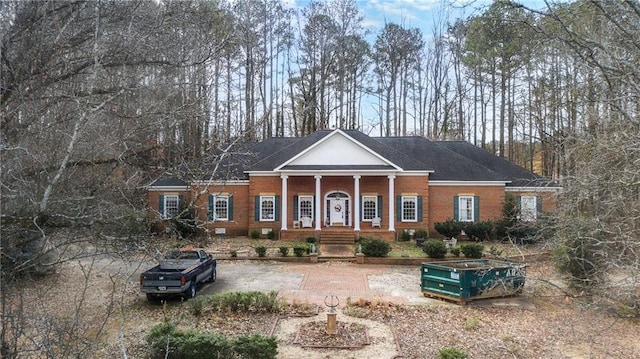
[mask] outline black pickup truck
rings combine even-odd
[[[183,248],[170,251],[158,265],[146,271],[140,275],[140,287],[142,292],[146,294],[148,300],[155,300],[159,298],[181,295],[187,298],[192,298],[196,296],[198,284],[206,281],[215,282],[217,275],[216,267],[217,263],[215,258],[211,255],[206,253],[203,249],[191,248]]]

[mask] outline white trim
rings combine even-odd
[[[506,186],[506,183],[510,183],[510,181],[441,181],[431,180],[429,182],[429,186]]]
[[[209,196],[213,197],[212,215],[212,219],[208,218],[209,213],[207,213],[207,222],[211,223],[212,222],[229,222],[229,206],[231,195],[227,194],[209,194]],[[216,204],[218,200],[226,202],[226,206],[225,209],[226,213],[226,217],[222,218],[223,217],[217,217],[216,212]],[[209,198],[206,199],[209,200]],[[207,205],[208,208],[208,202]]]
[[[378,208],[378,195],[376,194],[361,194],[361,204],[362,208],[361,213],[362,222],[372,222],[373,218],[380,217],[379,215],[380,211],[380,208]],[[373,198],[375,212],[373,217],[369,219],[365,218],[364,217],[364,206],[365,198]]]
[[[277,219],[275,219],[276,210],[276,195],[260,195],[259,198],[259,222],[273,222]],[[268,199],[271,200],[273,205],[273,214],[272,212],[273,217],[271,218],[263,218],[263,210],[264,210],[263,206],[264,202]],[[283,229],[286,230],[286,227]]]
[[[192,182],[192,185],[196,186],[207,185],[218,185],[222,186],[227,185],[249,185],[249,180],[242,180],[220,181],[216,180],[214,181],[196,181]]]
[[[301,213],[302,208],[301,204],[303,201],[303,199],[307,199],[310,203],[311,216],[308,216],[313,219],[315,218],[315,213],[314,209],[315,205],[314,200],[314,195],[306,194],[302,194],[304,195],[297,195],[298,197],[297,205],[298,213],[296,213],[299,221],[302,217],[304,217]]]
[[[296,176],[313,176],[317,175],[330,176],[351,176],[355,175],[368,176],[386,176],[390,174],[409,177],[414,176],[428,176],[435,171],[428,170],[424,171],[417,171],[399,172],[395,169],[383,170],[360,170],[346,169],[344,170],[303,170],[299,171],[291,170],[279,170],[278,172],[250,171],[244,172],[252,176],[277,176],[281,175]]]
[[[363,171],[345,170],[314,170],[297,171],[285,170],[278,172],[291,176],[312,176],[316,175],[331,176],[351,176],[355,175],[368,176],[385,176],[389,174],[397,174],[396,170],[367,170]]]
[[[412,194],[413,195],[401,195],[401,203],[399,210],[401,214],[401,222],[405,223],[418,222],[418,197],[420,196],[416,195]],[[414,208],[414,219],[405,219],[405,217],[404,206],[405,202],[410,202],[414,203],[415,207]],[[407,199],[407,201],[404,200]]]
[[[290,158],[286,161],[280,165],[275,168],[274,171],[280,171],[283,167],[287,165],[311,151],[318,146],[329,139],[340,134],[345,138],[363,149],[375,157],[388,164],[394,167],[398,171],[402,171],[402,168],[398,166],[394,163],[390,161],[386,158],[375,152],[339,129],[335,129],[335,130],[312,145],[303,151]]]
[[[408,171],[398,172],[397,175],[400,176],[429,176],[430,174],[436,172],[433,170],[411,170],[413,171]]]
[[[189,186],[152,186],[147,188],[148,191],[188,191],[190,190]]]
[[[474,195],[458,195],[458,211],[457,215],[458,221],[468,223],[475,222],[475,208],[476,202],[475,204],[476,199]],[[470,218],[465,220],[461,219],[461,214],[463,210],[462,204],[464,199],[465,201],[463,202],[471,204],[469,205],[471,206],[463,208],[470,212]]]
[[[506,187],[505,190],[507,192],[559,192],[563,190],[563,187]]]
[[[249,174],[251,176],[265,176],[269,177],[276,176],[280,177],[281,173],[276,173],[272,171],[244,171],[243,173]]]

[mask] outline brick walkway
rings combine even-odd
[[[368,276],[383,274],[387,266],[372,266],[341,262],[328,262],[309,266],[293,266],[287,267],[287,271],[302,273],[304,277],[297,289],[282,289],[279,293],[289,301],[296,301],[300,303],[308,303],[324,305],[325,298],[332,295],[338,297],[341,307],[349,300],[356,301],[362,299],[374,301],[381,300],[398,304],[406,304],[406,299],[401,296],[392,296],[379,291],[373,290],[369,287]]]

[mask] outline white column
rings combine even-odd
[[[360,181],[361,175],[353,175],[354,181],[354,213],[353,215],[354,231],[360,231],[360,217],[361,219],[360,210]]]
[[[388,196],[389,198],[389,210],[388,208],[389,218],[388,222],[389,224],[389,231],[394,231],[395,233],[395,218],[394,207],[395,203],[394,184],[395,175],[390,175],[388,176],[389,182]]]
[[[281,207],[281,230],[286,231],[287,229],[287,221],[288,223],[287,214],[287,200],[288,196],[287,189],[287,182],[288,176],[286,175],[281,175],[282,182]]]
[[[314,176],[315,180],[315,203],[314,207],[315,219],[315,230],[320,232],[322,222],[321,218],[322,213],[321,208],[321,180],[322,176],[319,175]]]

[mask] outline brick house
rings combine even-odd
[[[301,138],[270,138],[260,142],[238,144],[220,156],[215,166],[202,170],[206,175],[196,178],[163,177],[148,186],[148,205],[159,219],[166,219],[176,214],[182,202],[193,204],[199,224],[211,235],[224,233],[228,236],[245,235],[255,230],[264,235],[271,231],[280,239],[303,239],[309,236],[323,237],[338,236],[356,238],[360,236],[375,237],[392,240],[404,230],[426,229],[434,233],[433,224],[452,218],[462,221],[480,221],[501,219],[505,193],[512,192],[518,199],[522,218],[534,221],[541,213],[554,210],[559,187],[532,172],[465,142],[457,141],[434,142],[422,137],[371,137],[357,130],[321,130]]]

